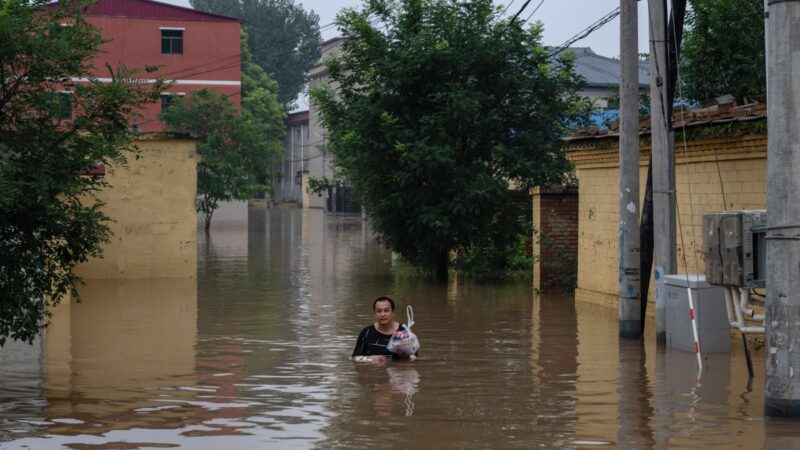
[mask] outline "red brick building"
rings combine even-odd
[[[162,97],[160,104],[152,104],[145,108],[136,123],[141,131],[164,131],[164,126],[157,117],[162,108],[169,104],[171,96],[187,94],[194,90],[207,87],[226,95],[239,107],[241,98],[240,53],[240,34],[241,20],[148,0],[98,0],[88,11],[86,20],[101,29],[103,39],[110,41],[102,45],[95,64],[95,76],[102,81],[110,78],[106,64],[115,68],[119,63],[131,69],[139,69],[141,77],[160,77],[175,82]],[[151,75],[144,72],[145,66],[156,66],[160,69]]]

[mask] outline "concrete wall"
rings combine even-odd
[[[140,151],[139,158],[129,157],[127,168],[118,167],[107,170],[106,179],[112,185],[97,195],[106,205],[102,210],[114,220],[109,225],[113,233],[111,241],[104,246],[104,258],[91,260],[77,267],[78,274],[86,279],[107,278],[136,278],[195,277],[197,264],[197,216],[195,210],[197,163],[195,140],[170,138],[160,134],[149,134],[140,136],[136,143]]]
[[[578,239],[578,188],[564,187],[553,188],[536,188],[532,191],[533,203],[533,219],[534,231],[532,252],[534,260],[533,269],[533,281],[535,289],[542,291],[571,288],[569,280],[574,272],[574,266],[577,255]]]
[[[702,250],[702,214],[706,212],[741,209],[764,209],[766,204],[766,135],[762,134],[720,138],[694,139],[687,141],[685,151],[680,133],[676,134],[676,185],[678,209],[678,225],[677,260],[679,273],[702,273],[704,264]],[[618,268],[618,144],[616,135],[608,137],[579,139],[568,142],[565,149],[569,158],[576,166],[576,174],[579,181],[579,203],[578,276],[576,298],[617,308]],[[646,173],[650,150],[649,143],[641,142],[640,181],[642,197],[645,191]],[[651,302],[654,297],[651,283]],[[691,203],[688,195],[691,188]]]

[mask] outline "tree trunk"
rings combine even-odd
[[[209,210],[211,211],[206,212],[203,214],[204,218],[204,230],[206,234],[209,234],[210,230],[210,226],[213,214],[213,210]]]
[[[441,283],[445,283],[448,281],[449,269],[449,251],[446,250],[441,253],[437,259],[434,275],[435,281]]]

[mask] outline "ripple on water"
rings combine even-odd
[[[785,447],[800,440],[798,428],[781,427],[763,420],[763,378],[748,384],[740,343],[734,340],[731,354],[711,361],[698,379],[694,357],[663,350],[651,336],[631,346],[617,341],[617,310],[555,297],[535,297],[527,280],[487,284],[462,279],[440,286],[403,271],[356,216],[325,215],[315,210],[250,208],[247,224],[221,220],[207,239],[200,234],[196,280],[90,281],[81,289],[83,301],[55,311],[47,342],[17,351],[13,364],[0,364],[0,447],[9,449],[178,447],[196,449],[247,448],[544,448],[614,446],[625,448]],[[370,300],[386,293],[399,302],[397,319],[404,321],[404,305],[413,304],[417,322],[414,329],[422,341],[420,361],[377,366],[349,362],[357,332],[373,321]],[[756,367],[764,365],[763,350],[754,353]]]

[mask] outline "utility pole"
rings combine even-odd
[[[638,54],[638,25],[637,0],[620,0],[620,43],[621,65],[620,96],[620,123],[619,184],[620,188],[619,203],[620,224],[619,229],[619,336],[623,338],[638,338],[642,336],[641,308],[639,295],[640,285],[639,192],[639,169],[640,153],[639,149]]]
[[[653,177],[652,152],[649,159],[644,198],[641,207],[642,211],[640,227],[641,281],[640,299],[643,326],[647,306],[653,261]],[[669,141],[674,155],[674,132],[672,124],[672,102],[675,98],[677,75],[677,69],[682,39],[687,0],[673,0],[667,28],[668,66],[669,74],[667,84],[667,126],[670,131]],[[663,325],[663,306],[660,315]],[[659,337],[665,338],[663,331]]]
[[[767,203],[768,221],[766,243],[767,296],[765,309],[766,353],[765,416],[800,419],[800,315],[800,204],[797,200],[800,195],[800,146],[800,129],[797,125],[800,120],[800,44],[797,37],[800,32],[800,0],[768,0],[768,26],[766,32],[768,131]]]
[[[666,25],[666,0],[649,0],[650,50],[651,139],[651,147],[653,167],[653,186],[654,232],[655,238],[654,247],[656,282],[656,333],[658,341],[666,341],[665,309],[663,288],[658,287],[664,275],[676,273],[675,192],[675,164],[674,151],[669,144],[667,128],[666,103],[671,101],[667,96],[666,82],[668,73],[667,64]]]

